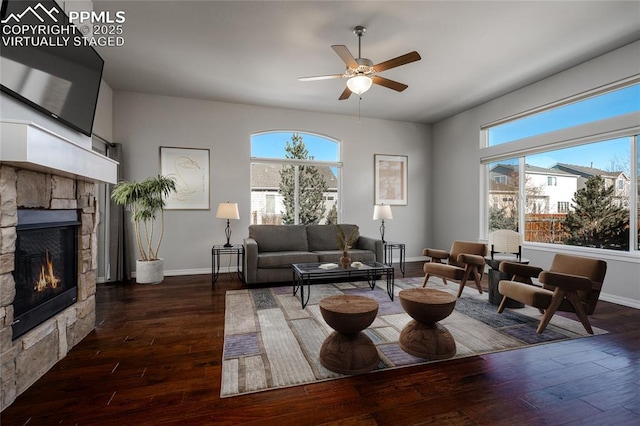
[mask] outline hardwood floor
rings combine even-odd
[[[640,425],[640,311],[601,301],[591,319],[593,325],[608,330],[610,334],[422,366],[387,371],[320,383],[223,399],[219,398],[223,339],[225,290],[243,288],[235,276],[222,274],[214,289],[209,275],[167,278],[160,286],[147,286],[125,283],[98,286],[96,329],[0,415],[1,425],[21,425],[62,424],[66,425],[251,424],[304,425],[317,424],[408,425],[412,424],[483,425],[515,424]],[[407,276],[421,276],[421,262],[407,264]]]

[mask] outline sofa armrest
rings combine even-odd
[[[376,261],[381,263],[384,261],[383,252],[383,247],[382,240],[376,239],[370,237],[360,236],[357,241],[359,250],[360,249],[372,251],[374,254],[375,252]]]
[[[243,242],[245,253],[245,262],[243,270],[244,272],[245,280],[248,284],[257,282],[258,256],[258,245],[255,239],[248,237],[243,240]]]

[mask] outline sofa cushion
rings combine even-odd
[[[258,268],[282,268],[286,267],[290,268],[293,263],[310,263],[319,262],[319,257],[317,253],[302,251],[283,251],[281,252],[266,252],[258,254]]]
[[[306,227],[303,225],[249,225],[249,237],[254,239],[258,243],[258,252],[306,251],[308,251]]]
[[[352,249],[348,251],[352,262],[359,261],[359,262],[372,261],[376,261],[375,253],[365,250]],[[318,256],[318,262],[327,262],[338,263],[340,258],[342,255],[342,251],[338,250],[330,250],[328,251],[321,251],[315,252]]]
[[[307,225],[306,229],[308,245],[310,251],[330,251],[339,249],[337,239],[338,225]],[[339,224],[345,234],[345,238],[349,238],[353,229],[355,228],[355,234],[352,246],[357,247],[357,241],[359,237],[359,229],[357,225],[349,224]]]

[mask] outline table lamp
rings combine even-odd
[[[384,244],[386,242],[384,238],[385,229],[384,220],[386,219],[388,220],[393,219],[390,205],[379,204],[381,205],[374,205],[373,220],[381,220],[382,222],[380,227],[381,239]]]
[[[217,218],[227,219],[227,223],[225,233],[227,241],[224,247],[232,247],[232,244],[230,242],[231,232],[230,223],[230,219],[239,220],[239,212],[237,203],[225,202],[227,203],[220,203],[217,210],[216,217]]]

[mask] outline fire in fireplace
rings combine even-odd
[[[20,209],[18,215],[15,266],[13,274],[16,287],[16,295],[13,303],[14,311],[14,321],[12,326],[14,340],[36,326],[77,301],[78,244],[77,239],[79,222],[77,210],[38,210]]]

